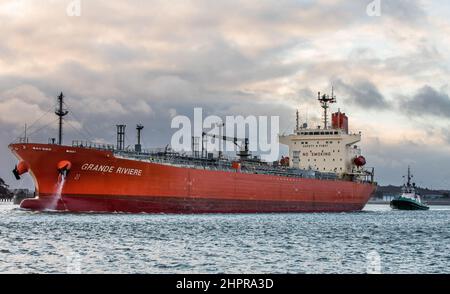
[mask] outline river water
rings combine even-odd
[[[434,207],[429,211],[408,212],[393,211],[386,205],[369,205],[360,213],[318,214],[196,215],[103,214],[72,214],[52,212],[39,213],[23,211],[11,204],[1,203],[0,208],[0,273],[234,273],[450,273],[450,207]]]

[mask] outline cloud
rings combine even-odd
[[[16,99],[11,99],[0,102],[0,113],[3,113],[0,117],[0,122],[8,124],[20,125],[24,125],[29,119],[37,118],[38,113],[41,112],[39,106],[30,104],[24,101]]]
[[[345,82],[340,79],[335,79],[332,83],[335,88],[337,92],[342,92],[345,101],[349,104],[356,105],[362,108],[366,109],[370,109],[381,110],[388,109],[390,106],[386,99],[380,92],[376,86],[371,82],[367,80],[358,80],[351,84]]]
[[[448,128],[444,129],[442,129],[442,133],[445,141],[449,144],[450,144],[450,126],[449,124]]]
[[[427,17],[424,6],[422,1],[416,0],[410,1],[412,0],[395,0],[391,1],[382,1],[382,11],[391,17],[397,20],[405,22],[414,23],[422,23]]]
[[[9,129],[12,126],[18,126],[22,129],[25,123],[32,122],[39,119],[43,123],[47,123],[51,120],[49,117],[54,110],[52,106],[54,103],[49,98],[49,97],[37,88],[31,85],[22,85],[6,90],[0,93],[0,122],[8,125]],[[47,117],[46,114],[51,113]]]
[[[117,2],[104,0],[82,1],[81,17],[66,16],[67,1],[44,0],[40,1],[22,0],[18,10],[17,1],[5,0],[0,5],[0,33],[3,41],[0,47],[0,166],[10,165],[10,155],[5,145],[22,132],[24,122],[31,123],[53,106],[58,93],[63,90],[70,112],[64,140],[87,139],[108,142],[115,142],[115,124],[124,123],[133,126],[138,122],[144,124],[144,143],[155,147],[165,145],[171,137],[170,120],[175,115],[192,115],[193,107],[204,107],[205,115],[256,114],[281,116],[281,131],[292,130],[295,123],[295,109],[300,108],[303,117],[307,111],[311,125],[319,123],[320,113],[315,93],[328,89],[331,80],[345,103],[346,112],[351,113],[353,122],[373,119],[374,112],[384,110],[383,129],[390,129],[394,123],[394,99],[399,95],[406,96],[422,84],[439,90],[447,84],[450,73],[446,54],[449,50],[446,31],[441,29],[449,20],[430,17],[430,9],[419,0],[398,0],[382,1],[382,17],[368,17],[366,7],[371,1],[324,0],[236,1],[194,1],[134,0]],[[33,135],[34,140],[45,142],[55,135],[55,125]],[[437,99],[438,106],[429,106],[434,114],[447,108]],[[35,126],[39,128],[55,119],[51,115]],[[375,110],[363,114],[357,119],[352,115],[361,113],[361,108]],[[406,126],[409,118],[402,118],[401,123]],[[130,145],[135,136],[128,135]],[[7,172],[0,169],[1,177]]]
[[[429,187],[443,189],[450,187],[450,171],[443,166],[450,161],[450,155],[449,148],[444,148],[439,145],[427,145],[426,143],[418,142],[413,139],[394,144],[386,142],[379,138],[369,137],[365,139],[365,146],[364,153],[368,161],[368,166],[374,166],[376,173],[376,179],[384,185],[388,184],[397,185],[402,185],[402,177],[405,173],[409,164],[412,167],[416,183],[423,187]]]
[[[47,95],[41,91],[37,88],[31,85],[22,84],[16,87],[14,87],[0,93],[0,101],[7,101],[13,99],[21,100],[21,101],[32,104],[43,104],[48,105],[49,100]]]
[[[400,107],[405,109],[408,113],[420,116],[433,116],[437,117],[450,118],[450,96],[446,93],[437,90],[432,87],[427,85],[419,89],[415,95],[409,99],[407,98],[403,98]]]
[[[128,106],[131,112],[134,113],[142,113],[148,115],[152,114],[153,112],[153,110],[150,105],[146,102],[142,100],[138,100],[137,102],[133,103]]]

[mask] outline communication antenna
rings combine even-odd
[[[332,86],[332,92],[331,96],[329,95],[323,94],[322,96],[320,92],[318,92],[318,99],[321,104],[322,109],[323,107],[324,112],[323,117],[324,125],[324,129],[328,129],[328,114],[329,104],[335,103],[337,102],[336,97],[334,94],[334,89]]]

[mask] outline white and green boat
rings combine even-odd
[[[416,191],[416,186],[413,182],[411,185],[411,180],[413,176],[411,175],[410,171],[410,167],[408,167],[407,181],[404,185],[402,189],[402,194],[398,197],[392,200],[390,204],[391,208],[399,210],[429,210],[429,208],[426,204],[422,202],[420,195]]]

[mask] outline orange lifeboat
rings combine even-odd
[[[57,163],[57,169],[59,173],[65,176],[67,176],[71,169],[72,165],[71,161],[63,160]]]
[[[15,167],[13,171],[13,173],[16,179],[19,180],[21,179],[20,176],[28,172],[30,168],[28,163],[24,161],[20,161]]]
[[[284,157],[284,155],[280,161],[280,165],[286,167],[288,167],[290,163],[290,158],[288,157]]]
[[[357,167],[361,167],[366,165],[366,161],[365,157],[361,156],[354,158],[353,162]]]

